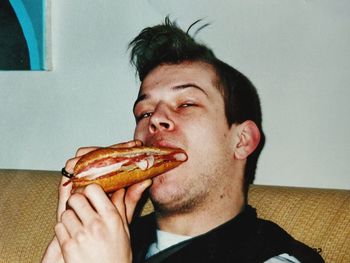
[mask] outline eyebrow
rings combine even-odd
[[[200,91],[207,97],[208,97],[208,95],[206,91],[204,89],[197,85],[193,83],[188,83],[186,84],[178,85],[171,87],[171,90],[174,91],[182,90],[190,88],[194,88]],[[145,94],[140,94],[142,95],[139,95],[134,104],[133,109],[134,110],[137,104],[140,102],[149,98],[149,95]]]

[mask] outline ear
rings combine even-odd
[[[236,132],[237,130],[236,136],[237,140],[235,145],[234,154],[234,158],[240,160],[246,159],[257,147],[260,141],[260,137],[261,137],[259,129],[256,124],[252,121],[248,120],[237,126],[236,127]]]

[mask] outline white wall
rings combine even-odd
[[[52,54],[53,70],[49,72],[0,72],[0,168],[39,169],[59,170],[79,146],[94,145],[107,145],[132,138],[134,123],[130,106],[137,93],[138,84],[132,68],[128,63],[127,44],[143,27],[160,23],[168,13],[185,29],[199,17],[212,24],[197,36],[214,49],[217,55],[246,74],[257,87],[261,95],[267,143],[260,160],[256,183],[267,184],[350,189],[349,151],[350,147],[349,99],[350,92],[347,86],[350,81],[350,1],[304,0],[285,1],[275,0],[226,1],[180,0],[173,1],[151,0],[147,1],[77,0],[52,1]]]

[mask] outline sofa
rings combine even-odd
[[[316,249],[327,262],[350,263],[350,190],[344,190],[303,188],[280,186],[252,185],[249,191],[249,203],[256,208],[260,217],[276,222],[297,239]],[[9,170],[0,170],[0,259],[0,263],[33,262],[39,262],[47,246],[54,234],[53,228],[56,220],[57,190],[61,176],[59,171]],[[148,201],[142,211],[143,214],[148,213],[153,209]]]

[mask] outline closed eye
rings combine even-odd
[[[140,114],[140,115],[136,117],[136,121],[138,122],[142,120],[143,119],[151,117],[153,113],[151,112],[145,112],[147,113]]]
[[[180,105],[179,108],[185,108],[195,106],[197,105],[194,103],[184,103]]]

